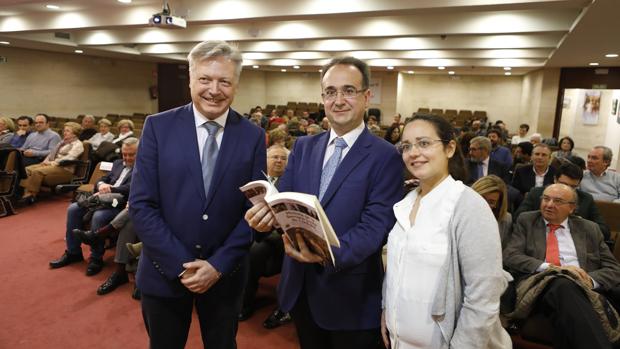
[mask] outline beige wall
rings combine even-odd
[[[527,74],[522,77],[523,82],[522,87],[520,109],[519,117],[520,123],[526,123],[530,125],[530,135],[536,132],[540,133],[545,137],[550,137],[553,132],[553,126],[555,115],[556,103],[559,87],[560,68],[546,68],[534,71]]]
[[[157,101],[149,98],[149,86],[156,84],[156,64],[150,63],[86,56],[74,54],[67,54],[12,48],[0,48],[0,55],[6,57],[9,62],[0,64],[0,113],[10,116],[32,115],[38,112],[44,112],[50,115],[62,117],[75,117],[80,114],[104,115],[108,113],[131,114],[135,112],[152,113],[157,111]]]

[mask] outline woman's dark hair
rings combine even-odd
[[[456,147],[454,155],[448,160],[448,170],[450,175],[456,180],[466,181],[467,177],[467,172],[465,165],[464,158],[460,148],[460,145],[456,138],[456,133],[451,123],[442,117],[428,114],[419,114],[419,113],[412,118],[408,118],[405,127],[410,123],[417,120],[421,120],[430,123],[434,128],[439,138],[443,141],[444,147],[451,141],[454,140]]]
[[[570,144],[570,151],[572,151],[574,147],[574,142],[572,138],[568,136],[565,136],[559,140],[558,145],[560,148],[561,151],[561,146],[563,141],[566,140],[568,140]]]
[[[392,135],[395,130],[398,130],[400,133],[400,129],[398,125],[392,125],[394,126],[390,126],[386,131],[386,133],[384,139],[390,143],[392,144],[396,144],[400,139],[400,135],[399,138],[399,139],[395,141],[392,140]]]

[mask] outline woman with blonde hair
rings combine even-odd
[[[497,176],[493,175],[488,175],[479,179],[473,184],[471,188],[483,197],[490,207],[497,221],[503,250],[506,243],[512,232],[512,219],[511,215],[507,210],[508,205],[507,200],[507,188],[503,180]]]
[[[13,137],[15,130],[15,125],[13,121],[9,117],[3,116],[1,117],[0,118],[0,144],[6,144],[10,143],[10,142]]]
[[[29,204],[33,203],[39,191],[42,184],[53,186],[59,184],[70,182],[73,176],[75,165],[64,165],[60,164],[64,161],[76,160],[82,154],[84,150],[82,142],[78,138],[81,131],[81,126],[74,122],[66,122],[63,128],[63,139],[49,154],[42,163],[33,165],[26,167],[28,177],[21,181],[20,185],[24,188],[24,194],[21,200]]]
[[[110,141],[103,141],[92,155],[92,159],[95,164],[101,161],[113,161],[121,157],[120,150],[124,140],[130,137],[133,137],[134,123],[128,119],[123,119],[117,122],[117,127],[119,132],[118,136]]]

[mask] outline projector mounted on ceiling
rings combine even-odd
[[[157,13],[151,16],[149,20],[149,25],[154,26],[168,28],[186,28],[187,24],[185,19],[180,17],[171,15],[170,8],[168,2],[165,0],[163,2],[163,8],[161,13]]]

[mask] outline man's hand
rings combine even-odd
[[[26,134],[26,130],[19,130],[17,132],[16,130],[16,134],[19,136],[22,136]]]
[[[282,236],[284,244],[285,252],[287,255],[299,262],[306,263],[318,263],[322,264],[325,259],[321,256],[311,252],[308,248],[301,234],[297,234],[296,237],[297,243],[299,247],[299,250],[296,249],[293,244],[290,240],[287,234],[283,234]]]
[[[28,149],[23,152],[23,155],[27,157],[33,157],[35,156],[33,151]]]
[[[260,232],[268,232],[272,230],[275,219],[270,209],[266,203],[261,202],[248,210],[245,215],[245,219],[250,227]]]
[[[192,292],[197,293],[204,293],[210,288],[221,278],[221,274],[210,264],[205,260],[196,259],[195,261],[183,264],[183,266],[186,270],[181,277],[181,283]]]
[[[105,183],[100,183],[98,189],[99,193],[104,194],[111,193],[111,191],[112,185]]]
[[[571,271],[577,275],[578,275],[579,279],[585,283],[591,290],[593,287],[593,283],[591,278],[587,273],[586,271],[576,266],[568,265],[560,267],[563,269]]]

